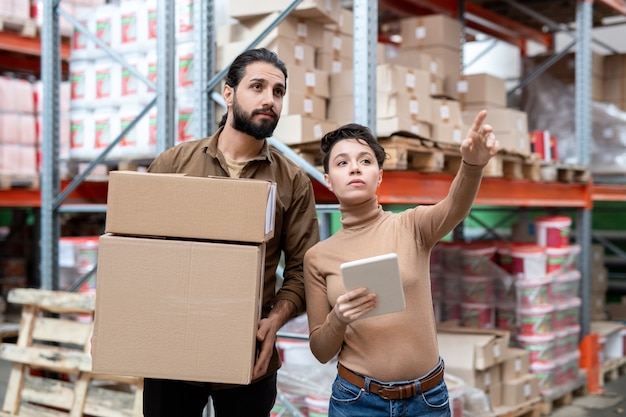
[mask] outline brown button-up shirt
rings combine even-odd
[[[309,248],[319,241],[319,234],[313,190],[309,177],[299,166],[266,143],[258,156],[247,163],[240,174],[240,178],[251,178],[275,181],[277,185],[274,236],[267,244],[265,266],[263,302],[263,317],[267,316],[273,305],[280,300],[288,300],[295,305],[299,314],[305,312],[305,304],[303,274],[303,261],[305,253]],[[182,143],[165,151],[154,160],[147,171],[158,173],[183,173],[194,176],[229,176],[227,163],[217,145],[222,129],[220,128],[213,136],[199,140]],[[283,251],[284,253],[284,267],[282,284],[277,286],[276,271]],[[276,350],[268,370],[268,375],[273,373],[281,366]]]

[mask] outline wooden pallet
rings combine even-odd
[[[5,190],[15,188],[19,188],[32,190],[40,188],[40,179],[39,175],[32,175],[10,174],[0,174],[0,190]]]
[[[541,174],[541,180],[548,182],[582,183],[586,183],[590,177],[589,169],[586,166],[577,164],[555,163],[549,162],[541,162],[540,172]]]
[[[604,383],[614,381],[620,377],[626,374],[626,357],[619,358],[608,359],[603,362],[601,366],[601,385],[604,385]]]
[[[520,404],[516,406],[504,406],[494,407],[493,413],[492,417],[540,417],[542,409],[541,406],[541,397],[536,398]]]
[[[560,407],[572,404],[574,398],[586,395],[588,391],[587,388],[587,377],[585,372],[581,370],[577,379],[557,387],[555,387],[548,392],[541,393],[542,398],[541,407],[543,416],[548,416],[552,414],[554,409]]]
[[[456,172],[461,162],[461,158],[458,146],[449,144],[437,143],[426,139],[416,138],[410,138],[399,136],[392,136],[389,138],[379,140],[389,157],[385,162],[384,168],[388,170],[411,170],[430,173],[435,172]]]
[[[95,305],[95,295],[21,288],[9,291],[8,302],[22,305],[22,315],[17,343],[1,343],[0,358],[13,362],[1,415],[22,416],[64,416],[77,417],[85,415],[97,417],[142,417],[143,378],[109,375],[98,375],[91,373],[90,341],[93,330],[93,316]]]
[[[408,170],[429,173],[444,173],[455,174],[458,170],[462,160],[459,145],[432,141],[424,138],[394,135],[387,138],[380,138],[379,141],[388,155],[384,165],[384,170]],[[539,162],[534,158],[527,155],[516,154],[502,151],[493,157],[484,169],[484,176],[497,178],[539,180]],[[310,142],[291,146],[295,151],[308,162],[317,167],[321,167],[322,163],[319,142]]]
[[[36,37],[38,33],[37,25],[35,21],[31,19],[27,19],[19,18],[12,16],[8,16],[0,15],[0,32],[5,31],[18,33],[22,36],[29,37]]]

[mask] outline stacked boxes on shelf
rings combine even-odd
[[[283,104],[282,114],[274,135],[286,144],[294,144],[319,140],[327,132],[337,127],[335,122],[327,120],[327,108],[330,95],[329,74],[334,71],[350,69],[352,61],[352,33],[348,32],[351,27],[352,18],[348,11],[340,8],[340,4],[336,2],[311,1],[303,2],[288,16],[277,25],[258,45],[276,52],[286,65],[288,73],[288,86]],[[281,10],[288,3],[274,2],[259,3],[247,0],[238,0],[230,3],[229,15],[237,22],[219,29],[217,61],[220,68],[229,64],[247,45],[267,28],[278,17]],[[338,24],[338,19],[348,23],[342,26]]]
[[[539,396],[539,378],[530,372],[529,352],[509,346],[509,332],[501,330],[458,327],[452,322],[443,322],[438,325],[438,340],[440,348],[440,353],[446,362],[446,373],[461,378],[466,385],[481,390],[488,398],[486,409],[474,410],[482,415],[490,415],[491,410],[499,415],[503,414],[507,407],[517,407],[537,400]]]

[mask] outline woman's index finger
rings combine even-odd
[[[471,130],[478,133],[487,115],[487,111],[485,110],[481,110],[477,115],[474,120]]]

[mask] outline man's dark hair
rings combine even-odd
[[[239,84],[244,76],[249,65],[256,62],[263,62],[271,64],[281,70],[284,75],[286,83],[287,77],[287,69],[285,63],[280,59],[276,53],[265,48],[247,50],[237,56],[230,66],[227,74],[225,78],[225,84],[235,89]],[[225,113],[222,118],[218,126],[221,127],[225,125],[227,117],[227,113]]]
[[[337,142],[347,139],[354,139],[369,146],[374,152],[379,168],[382,168],[387,155],[383,147],[374,136],[368,127],[354,123],[350,123],[342,126],[324,135],[321,140],[321,151],[324,169],[324,173],[328,173],[329,167],[329,161],[331,150]]]

